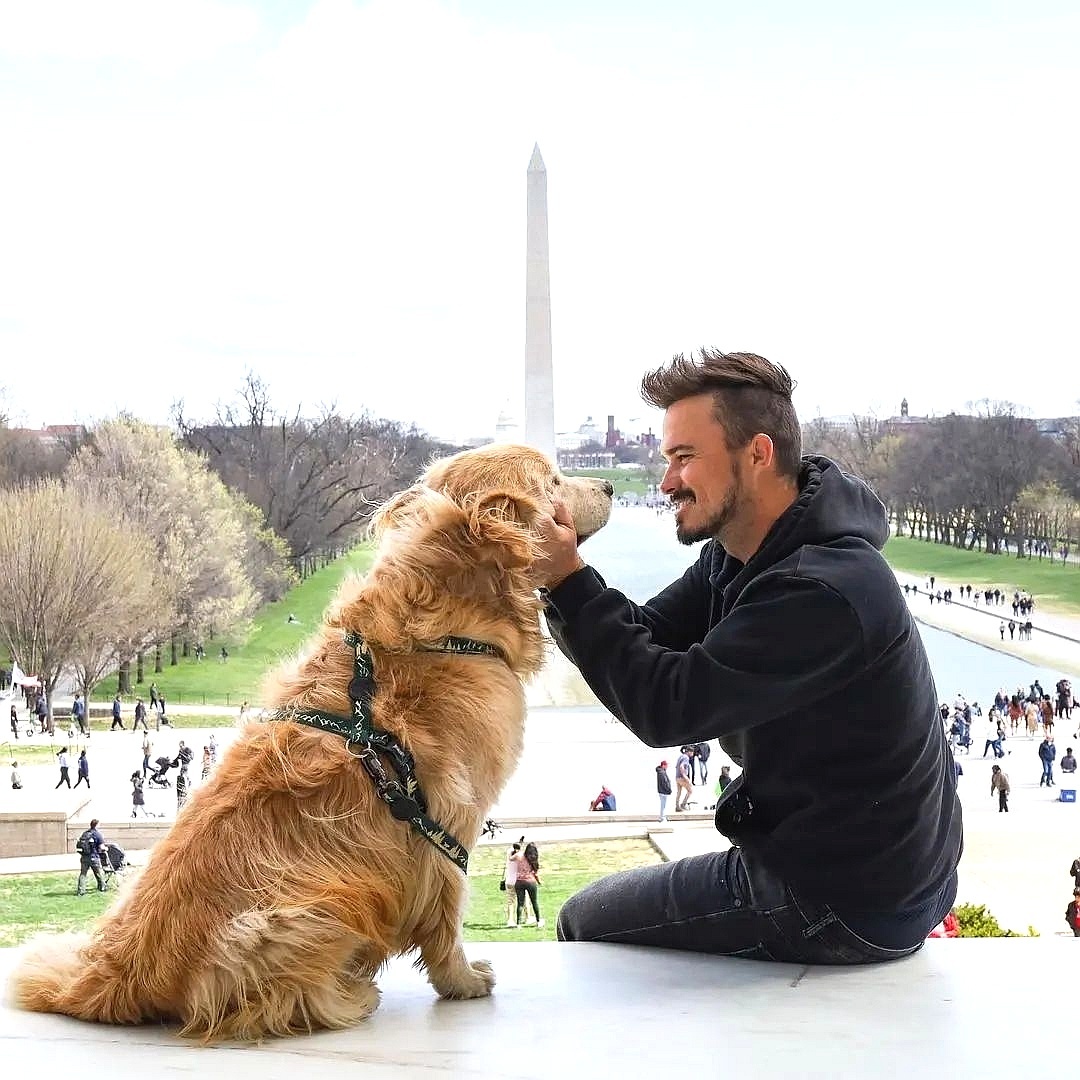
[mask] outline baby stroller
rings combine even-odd
[[[148,782],[148,786],[167,789],[172,786],[167,774],[172,764],[172,760],[166,756],[162,756],[155,759],[156,770],[150,775]]]
[[[107,888],[109,882],[114,876],[121,875],[126,868],[126,854],[120,846],[114,843],[107,843],[101,859],[101,867]]]

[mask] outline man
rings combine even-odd
[[[999,801],[999,813],[1009,812],[1008,799],[1011,790],[1007,774],[1003,771],[999,765],[994,765],[992,769],[991,784],[991,797],[996,791]]]
[[[146,707],[141,698],[137,699],[134,711],[134,718],[133,731],[138,730],[141,723],[144,733],[148,733],[148,726],[146,720]]]
[[[80,733],[87,734],[86,710],[85,704],[80,694],[75,693],[72,706],[72,716],[79,727]]]
[[[691,768],[691,759],[688,751],[688,747],[684,745],[680,749],[680,753],[676,760],[676,800],[675,811],[680,812],[685,810],[693,791]]]
[[[22,790],[23,784],[19,770],[17,761],[12,761],[11,765],[10,782],[13,790]]]
[[[742,770],[717,803],[716,826],[733,841],[730,849],[615,875],[595,883],[568,901],[559,918],[560,939],[625,942],[800,963],[863,963],[909,955],[952,907],[962,838],[961,810],[927,657],[894,575],[879,553],[889,533],[884,508],[867,487],[824,458],[801,459],[800,431],[787,372],[756,355],[704,350],[698,357],[678,358],[642,380],[645,400],[665,410],[661,452],[669,464],[660,487],[674,505],[677,536],[684,544],[708,541],[696,565],[649,603],[639,607],[605,583],[578,555],[574,524],[561,504],[541,525],[545,558],[541,572],[549,624],[557,642],[607,708],[649,746],[715,739]],[[853,737],[850,716],[874,715]]]
[[[1066,754],[1061,760],[1060,767],[1062,773],[1070,777],[1077,772],[1077,761],[1073,753],[1073,747],[1067,747]]]
[[[614,795],[606,785],[603,785],[600,792],[590,804],[589,811],[612,811],[616,810],[616,799]]]
[[[98,890],[102,892],[107,891],[101,867],[101,859],[105,851],[105,844],[102,836],[97,827],[99,822],[96,818],[91,820],[89,828],[79,837],[76,846],[81,858],[80,869],[77,885],[77,896],[85,895],[87,872],[92,871],[97,882]]]
[[[1053,764],[1056,758],[1056,747],[1053,742],[1052,736],[1047,735],[1038,748],[1038,754],[1041,761],[1043,770],[1039,786],[1055,786],[1053,778]]]
[[[703,741],[696,744],[694,756],[698,764],[701,784],[706,784],[708,777],[708,768],[707,764],[711,753],[711,749],[710,745],[707,741]]]
[[[144,727],[144,737],[141,746],[143,758],[142,767],[142,773],[144,780],[150,770],[150,762],[152,747],[152,742],[149,737],[148,729]]]
[[[124,726],[122,720],[122,716],[121,699],[119,693],[117,693],[112,704],[112,721],[110,730],[114,730],[118,728],[124,731]]]

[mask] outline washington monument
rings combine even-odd
[[[547,173],[537,144],[534,149],[527,171],[527,222],[525,442],[556,459],[554,420],[547,202]]]

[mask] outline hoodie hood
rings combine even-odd
[[[863,481],[845,472],[832,460],[822,456],[808,455],[803,457],[799,478],[799,493],[792,505],[780,516],[767,534],[758,550],[745,565],[725,551],[720,544],[713,542],[711,582],[714,588],[724,589],[736,581],[751,577],[766,566],[777,563],[804,545],[823,546],[838,541],[862,540],[881,551],[889,535],[887,515],[883,504]]]

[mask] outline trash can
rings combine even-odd
[[[1060,790],[1060,801],[1064,803],[1076,803],[1076,789],[1066,789],[1064,788]]]

